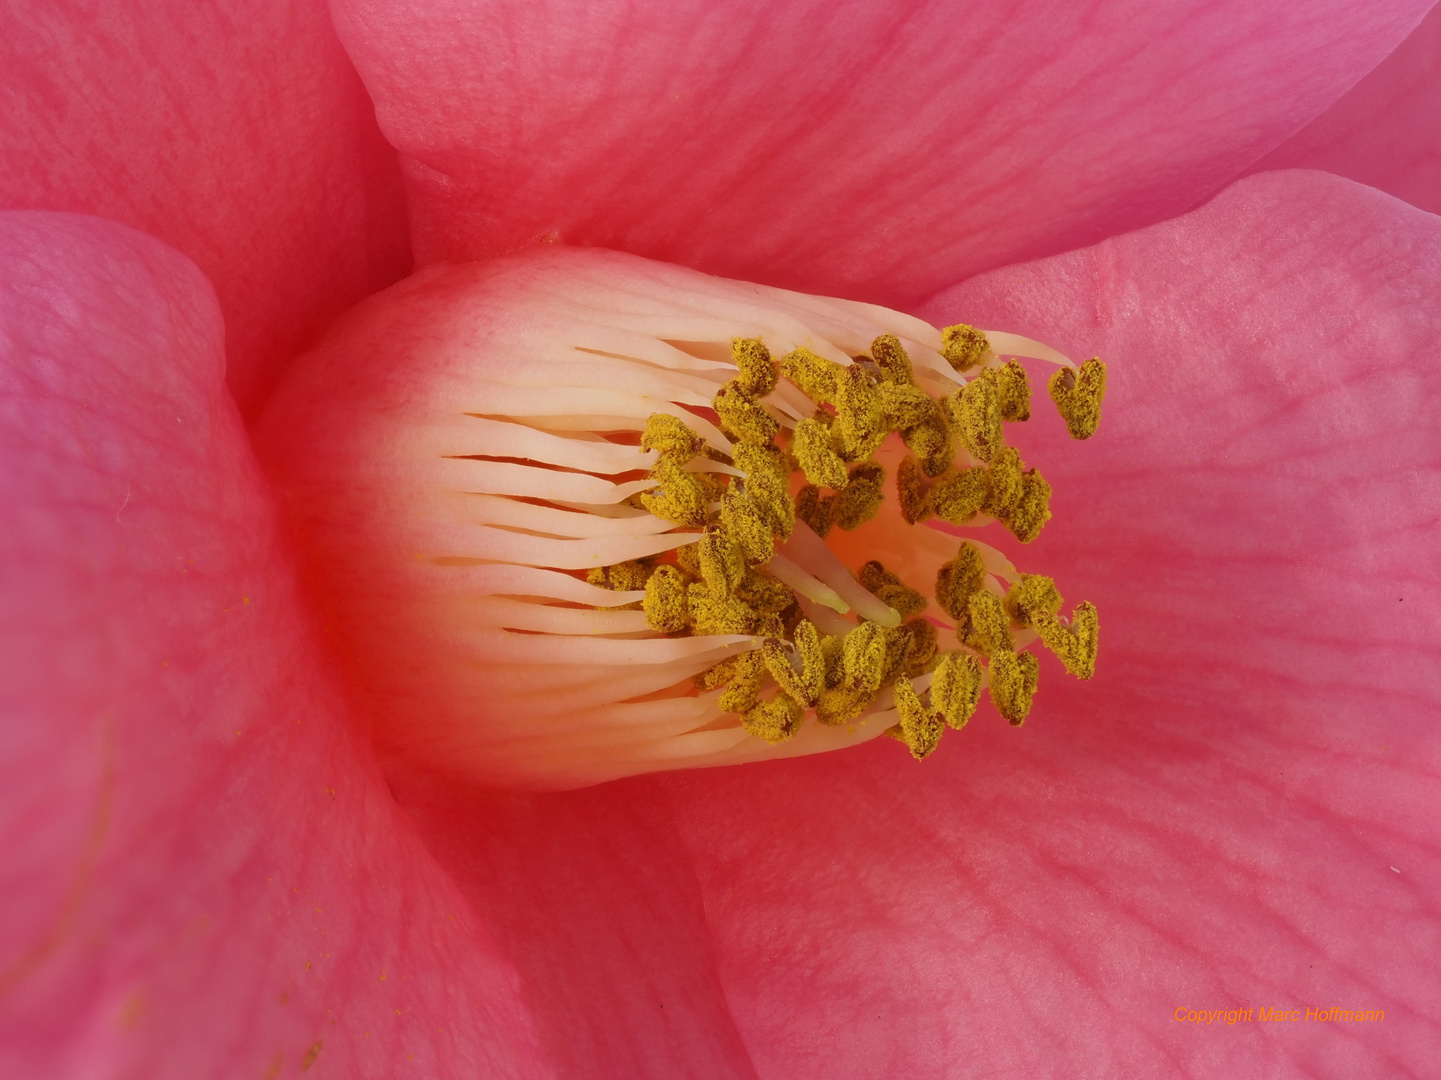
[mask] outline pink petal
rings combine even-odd
[[[1325,108],[1395,47],[1420,18],[1431,0],[1263,6],[1232,0],[1157,5],[1126,0],[1051,0],[929,5],[858,0],[821,9],[797,3],[714,2],[611,4],[498,0],[478,8],[467,0],[338,0],[336,25],[375,100],[383,131],[402,152],[420,263],[476,259],[557,237],[567,243],[612,247],[725,275],[881,302],[913,301],[967,274],[1093,241],[1179,213],[1210,193]]]
[[[109,0],[99,5],[71,0],[37,0],[10,11],[0,50],[5,107],[0,117],[0,206],[78,211],[109,217],[159,237],[189,255],[214,282],[225,317],[229,385],[247,414],[257,408],[280,365],[341,310],[407,272],[406,217],[393,153],[376,130],[372,106],[332,32],[324,0],[287,3]]]
[[[1441,55],[1441,9],[1434,9],[1399,48],[1326,112],[1260,161],[1251,172],[1303,167],[1321,169],[1376,187],[1433,213],[1441,213]]]
[[[211,289],[191,263],[154,240],[110,223],[70,215],[21,213],[0,218],[0,506],[0,657],[0,1076],[294,1077],[312,1063],[318,1076],[553,1076],[519,992],[520,975],[451,881],[438,870],[381,780],[310,628],[266,492],[222,379],[221,324]]]
[[[1038,543],[1013,553],[1022,567],[1055,572],[1067,601],[1095,600],[1103,618],[1099,672],[1091,684],[1071,681],[1047,658],[1032,720],[1018,733],[986,710],[920,767],[892,744],[816,759],[653,781],[671,793],[696,862],[728,997],[761,1075],[782,1077],[940,1076],[1424,1076],[1441,1056],[1441,852],[1435,826],[1441,791],[1441,581],[1434,549],[1441,510],[1441,380],[1434,354],[1441,327],[1441,220],[1324,173],[1276,173],[1244,180],[1195,213],[1079,252],[982,276],[934,300],[927,316],[1012,329],[1113,361],[1108,413],[1095,440],[1068,444],[1047,402],[1018,441],[1056,486],[1055,517]],[[1385,1011],[1382,1022],[1305,1021],[1306,1008]],[[1250,1021],[1178,1022],[1176,1010],[1253,1009]],[[1298,1022],[1262,1022],[1260,1008],[1301,1009]]]

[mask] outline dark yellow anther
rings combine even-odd
[[[725,430],[739,442],[761,445],[771,442],[780,429],[779,423],[765,411],[759,403],[742,389],[735,379],[720,388],[711,402]]]
[[[722,528],[739,546],[747,562],[754,565],[769,561],[774,555],[774,539],[771,525],[748,491],[727,490],[721,500],[720,513]]]
[[[654,413],[648,417],[640,444],[642,450],[655,450],[674,458],[677,464],[684,464],[701,451],[705,443],[690,427],[677,417],[664,413]]]
[[[793,736],[800,728],[804,714],[804,707],[782,689],[771,700],[757,703],[744,713],[742,725],[746,732],[774,744],[781,742]]]
[[[1062,606],[1063,601],[1052,578],[1042,575],[1022,573],[1006,594],[1005,603],[1007,614],[1018,627],[1024,628],[1038,625],[1038,621],[1055,615]]]
[[[973,467],[953,474],[942,479],[930,492],[930,506],[935,514],[945,520],[955,524],[966,523],[978,513],[985,502],[990,489],[987,470],[983,467]]]
[[[913,383],[912,365],[908,355],[898,338],[892,334],[883,334],[873,341],[870,351],[872,357],[888,383],[900,385]]]
[[[874,462],[866,462],[856,466],[851,470],[848,485],[835,496],[833,512],[834,523],[844,530],[852,530],[874,517],[883,500],[884,469]]]
[[[822,497],[817,485],[809,484],[800,489],[795,500],[796,516],[807,524],[819,537],[824,538],[829,532],[833,524],[834,494]]]
[[[908,449],[919,458],[925,475],[935,477],[942,475],[951,464],[955,454],[955,439],[944,408],[933,400],[928,418],[916,425],[902,430],[901,437]]]
[[[1013,447],[1002,447],[990,464],[987,471],[987,494],[981,508],[984,512],[1004,521],[1008,519],[1014,509],[1019,505],[1025,490],[1024,470],[1019,454]]]
[[[991,382],[996,387],[999,409],[1002,420],[1010,422],[1026,422],[1030,416],[1030,390],[1025,370],[1017,361],[1011,360],[1000,367],[985,370],[981,377]]]
[[[1004,520],[1011,532],[1023,543],[1029,543],[1035,539],[1052,516],[1048,505],[1053,489],[1035,468],[1025,471],[1022,480],[1022,490],[1020,500]]]
[[[839,489],[845,487],[849,479],[846,464],[831,446],[831,429],[814,419],[806,419],[799,422],[795,429],[791,448],[809,484]]]
[[[651,472],[651,477],[659,483],[659,489],[639,493],[639,498],[643,507],[656,517],[690,527],[704,526],[707,506],[706,493],[694,474],[687,471],[671,455],[662,455]]]
[[[1078,372],[1065,367],[1053,374],[1048,384],[1050,395],[1073,438],[1083,440],[1093,436],[1099,423],[1106,386],[1106,365],[1096,357],[1083,362]]]
[[[1044,645],[1054,653],[1070,673],[1082,679],[1093,677],[1098,647],[1098,613],[1096,608],[1087,601],[1077,606],[1067,627],[1052,615],[1039,618],[1035,624]]]
[[[924,471],[919,461],[913,457],[907,457],[901,461],[897,469],[897,489],[898,503],[903,519],[910,525],[926,520],[934,513],[929,490],[924,477]]]
[[[752,634],[759,623],[759,615],[747,604],[735,596],[715,590],[704,582],[689,584],[686,597],[690,617],[696,633],[705,635]]]
[[[947,653],[935,669],[930,686],[930,699],[932,707],[951,728],[961,730],[977,708],[983,677],[983,667],[975,657],[959,652]]]
[[[646,582],[643,609],[648,625],[660,633],[674,633],[685,629],[691,620],[687,600],[688,578],[679,568],[663,565],[658,567]]]
[[[1029,712],[1038,683],[1038,663],[1035,656],[1028,652],[1017,653],[1005,652],[991,657],[989,666],[990,684],[990,697],[998,712],[1014,726],[1021,726]]]
[[[932,710],[923,705],[909,679],[902,677],[893,684],[893,691],[902,737],[913,756],[918,760],[922,760],[935,750],[944,731],[944,723]]]
[[[847,633],[842,640],[841,663],[842,687],[873,695],[880,689],[885,672],[890,642],[885,628],[875,623],[863,622]]]
[[[782,374],[797,386],[813,401],[819,403],[834,404],[837,394],[838,376],[845,370],[843,366],[827,360],[801,347],[783,357],[780,362]]]
[[[904,619],[917,615],[927,607],[928,603],[923,595],[905,584],[899,577],[885,569],[882,563],[876,560],[870,560],[861,566],[857,573],[857,578],[861,585],[878,597],[881,601],[897,611]]]
[[[700,575],[712,592],[721,595],[733,593],[745,577],[746,567],[744,556],[739,546],[718,529],[709,529],[698,542],[697,557]]]
[[[968,325],[958,324],[941,329],[942,354],[955,370],[962,373],[981,362],[990,345],[983,333]]]
[[[736,597],[747,604],[761,616],[778,615],[788,610],[795,601],[794,595],[786,585],[771,575],[757,568],[749,568],[735,591]]]
[[[655,558],[629,560],[608,566],[592,568],[587,574],[587,581],[591,584],[617,591],[630,591],[643,589],[655,568]]]
[[[877,388],[883,422],[888,430],[904,431],[915,428],[934,420],[937,407],[935,401],[925,391],[914,385],[904,384],[881,383]]]
[[[755,696],[762,684],[765,674],[764,658],[759,650],[751,650],[734,658],[734,665],[726,689],[717,699],[717,706],[722,712],[745,713],[755,704]]]
[[[991,656],[1014,650],[1014,640],[1002,599],[990,590],[982,589],[971,594],[968,599],[967,610],[970,620],[970,632],[966,638],[966,643],[986,655]]]
[[[980,550],[968,541],[960,545],[956,558],[942,565],[937,574],[936,583],[936,599],[940,607],[953,619],[959,622],[969,617],[969,597],[984,587],[986,572]]]
[[[775,365],[770,353],[762,340],[755,338],[737,338],[732,340],[731,347],[732,359],[739,371],[735,381],[744,392],[754,398],[764,397],[774,390],[777,380]]]
[[[935,626],[924,618],[915,618],[905,623],[902,628],[911,638],[905,669],[907,675],[914,677],[924,673],[931,665],[938,651],[938,635]]]
[[[847,461],[859,461],[869,456],[880,444],[887,432],[881,405],[881,397],[866,368],[858,363],[843,369],[838,379],[836,402],[837,416],[832,430],[836,436],[838,453]]]
[[[826,662],[822,651],[820,637],[814,626],[805,619],[798,623],[794,634],[797,657],[801,664],[799,672],[794,666],[787,651],[781,642],[773,639],[766,641],[762,648],[767,669],[776,681],[787,693],[808,707],[816,705],[825,686]]]
[[[975,378],[950,397],[948,402],[956,430],[963,445],[978,460],[989,462],[1005,444],[998,394],[994,382],[984,378]]]
[[[904,626],[882,628],[886,643],[886,661],[882,671],[881,682],[882,687],[889,685],[906,671],[909,663],[910,651],[914,643],[912,636]]]

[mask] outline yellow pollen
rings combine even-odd
[[[791,448],[808,482],[818,487],[844,488],[849,480],[846,464],[833,448],[831,429],[814,418],[800,420],[795,429]]]
[[[963,445],[978,460],[989,462],[1002,447],[1004,439],[998,393],[994,381],[977,377],[951,396],[949,403],[952,417]]]
[[[664,454],[658,461],[650,476],[659,483],[659,489],[640,493],[639,499],[643,507],[655,516],[684,526],[697,527],[704,525],[706,514],[706,493],[696,475],[685,470],[675,458]]]
[[[887,382],[897,385],[905,385],[914,382],[911,361],[900,341],[894,334],[884,334],[875,338],[871,345],[870,354]]]
[[[1002,652],[991,657],[989,666],[990,686],[990,697],[998,712],[1014,726],[1020,727],[1028,715],[1037,686],[1039,665],[1033,653]]]
[[[933,707],[943,718],[946,724],[956,730],[962,729],[974,713],[979,700],[984,674],[981,664],[974,656],[958,652],[947,653],[933,672],[930,688],[930,697]]]
[[[686,629],[690,619],[687,601],[687,577],[679,568],[663,565],[658,567],[647,581],[643,609],[648,624],[659,633],[675,633]]]
[[[962,373],[980,363],[990,346],[985,334],[966,324],[959,324],[941,329],[942,354],[955,370]]]
[[[901,461],[897,469],[896,485],[899,508],[906,523],[913,525],[930,517],[934,512],[930,492],[921,463],[915,457],[907,457]]]
[[[882,410],[881,395],[866,369],[858,363],[843,369],[838,379],[836,403],[837,415],[833,429],[841,458],[853,462],[866,458],[879,446],[887,431]]]
[[[990,481],[988,471],[985,467],[973,467],[952,474],[942,479],[929,493],[929,506],[936,516],[955,524],[963,524],[971,520],[981,509],[986,502],[990,491]]]
[[[833,511],[833,523],[848,531],[853,530],[875,516],[883,500],[884,469],[875,463],[865,463],[852,468],[846,487],[837,493]]]
[[[774,744],[784,741],[796,733],[804,717],[804,705],[782,690],[769,701],[759,702],[744,713],[743,726],[747,732]]]
[[[740,442],[761,445],[769,443],[780,430],[780,425],[755,399],[743,389],[738,381],[733,380],[720,388],[712,400],[712,404],[724,428]]]
[[[817,486],[813,484],[807,484],[796,495],[796,517],[804,522],[823,540],[832,528],[835,495],[822,496]]]
[[[942,565],[937,574],[935,592],[937,603],[952,619],[959,621],[969,619],[969,600],[972,595],[984,587],[986,572],[981,554],[974,544],[963,541],[954,559]]]
[[[737,597],[711,587],[707,582],[689,584],[686,596],[687,606],[696,632],[700,634],[749,634],[755,630],[759,622],[759,614]]]
[[[989,590],[981,589],[971,594],[967,602],[967,613],[969,617],[970,631],[966,638],[966,643],[989,657],[1014,650],[1014,640],[1001,598]]]
[[[899,577],[885,570],[883,564],[876,560],[871,560],[861,566],[856,576],[861,585],[899,613],[903,619],[920,614],[929,604],[922,594],[906,585]]]
[[[720,501],[720,518],[723,528],[738,544],[747,562],[754,564],[762,564],[769,561],[775,554],[775,546],[771,526],[749,491],[736,491],[732,489],[727,491]]]
[[[819,404],[835,404],[839,379],[845,368],[838,364],[824,359],[801,346],[781,359],[781,373],[813,401]]]
[[[648,418],[640,443],[642,450],[655,450],[670,457],[678,464],[684,464],[702,450],[704,442],[690,427],[677,417],[666,413],[655,413]]]
[[[918,760],[922,760],[931,754],[937,747],[944,730],[944,721],[932,710],[923,705],[909,679],[900,677],[893,685],[895,703],[900,718],[899,725],[901,736],[911,753]]]
[[[775,364],[769,351],[762,340],[753,338],[745,339],[737,338],[732,340],[731,347],[732,359],[739,371],[735,381],[742,392],[754,398],[764,397],[774,390],[777,380]]]
[[[719,697],[718,706],[722,711],[743,714],[755,704],[757,691],[761,688],[766,672],[762,653],[757,649],[737,656],[726,689]]]
[[[747,568],[743,554],[739,547],[719,529],[708,529],[699,542],[696,554],[699,572],[708,587],[717,594],[729,594],[735,591],[744,579]]]
[[[1097,429],[1106,388],[1106,365],[1096,357],[1084,362],[1078,371],[1063,367],[1052,375],[1048,384],[1049,393],[1073,438],[1080,440],[1089,439]]]
[[[997,391],[998,406],[1001,419],[1008,422],[1024,422],[1030,418],[1030,389],[1024,368],[1014,359],[1002,366],[984,371],[981,377],[992,383]]]

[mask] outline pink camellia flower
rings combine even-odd
[[[900,5],[483,3],[337,0],[331,24],[318,4],[37,5],[8,17],[0,227],[0,1076],[450,1077],[1426,1076],[1441,1056],[1437,850],[1441,487],[1441,229],[1435,113],[1441,21],[1419,2]],[[379,325],[364,347],[373,373],[389,348],[455,336],[455,322],[362,320],[456,269],[434,269],[560,242],[736,278],[1018,333],[1112,365],[1105,420],[1096,439],[1072,444],[1043,399],[1017,440],[1054,486],[1053,521],[1034,544],[1007,552],[1099,606],[1105,626],[1097,677],[1078,684],[1044,656],[1036,705],[1021,732],[984,710],[920,764],[891,740],[792,760],[642,776],[550,795],[478,787],[373,751],[373,700],[346,644],[355,639],[250,444],[272,388],[339,311],[407,274],[405,221],[421,278],[373,301],[321,345],[337,355],[347,327]],[[325,448],[269,415],[266,462]],[[385,458],[361,440],[357,476]]]

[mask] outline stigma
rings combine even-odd
[[[1096,358],[1078,366],[1038,341],[964,325],[939,328],[893,310],[722,279],[617,253],[551,247],[503,259],[427,271],[364,303],[294,366],[260,423],[256,446],[290,513],[325,620],[383,756],[485,785],[556,790],[657,770],[725,765],[834,750],[889,734],[922,760],[984,703],[1014,727],[1026,721],[1040,680],[1034,646],[1051,651],[1071,675],[1088,680],[1095,670],[1099,615],[1089,602],[1068,608],[1050,577],[1017,569],[989,540],[1030,544],[1050,520],[1051,486],[1009,441],[1010,429],[1032,417],[1026,359],[1054,365],[1048,393],[1074,439],[1095,434],[1105,390],[1105,365]]]

